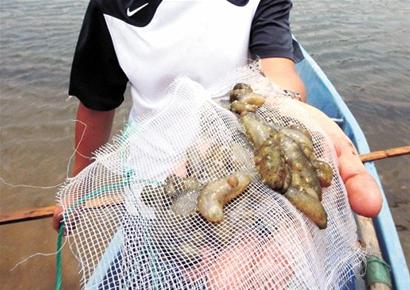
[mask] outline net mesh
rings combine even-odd
[[[337,163],[327,137],[295,100],[281,96],[281,91],[252,68],[240,70],[208,91],[188,78],[178,78],[168,89],[169,104],[161,112],[149,112],[137,120],[130,122],[122,134],[114,139],[113,143],[102,148],[95,156],[95,162],[61,188],[57,197],[65,210],[64,220],[71,248],[79,260],[84,288],[94,289],[278,289],[289,288],[312,289],[340,289],[355,273],[362,258],[362,253],[357,243],[356,227],[341,179],[337,172]],[[247,140],[236,115],[223,107],[227,92],[238,81],[250,83],[255,91],[267,97],[265,104],[255,113],[268,123],[277,127],[296,125],[304,127],[312,134],[316,158],[332,164],[334,177],[331,186],[324,189],[322,202],[328,214],[328,228],[320,230],[285,198],[262,183],[255,172],[253,149]],[[253,178],[246,191],[225,206],[223,222],[216,224],[208,222],[194,210],[199,190],[189,190],[180,195],[171,194],[167,187],[170,177],[174,178],[173,186],[178,189],[187,176],[202,185],[239,171],[251,174]],[[210,97],[222,96],[219,100]]]

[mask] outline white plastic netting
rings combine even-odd
[[[363,256],[357,241],[356,227],[341,179],[336,170],[337,164],[332,147],[320,128],[298,104],[295,100],[281,96],[280,90],[253,69],[243,69],[211,90],[206,90],[198,84],[186,78],[177,79],[168,90],[169,103],[162,111],[148,113],[128,125],[122,134],[96,154],[95,162],[69,181],[58,193],[59,201],[65,209],[64,220],[72,249],[80,263],[83,286],[89,289],[339,289],[354,275]],[[255,113],[270,124],[280,127],[296,124],[308,129],[313,138],[316,157],[332,165],[334,174],[331,186],[323,190],[323,203],[328,215],[328,227],[322,231],[299,211],[282,195],[265,186],[255,173],[253,149],[245,137],[237,116],[210,97],[223,96],[238,81],[250,83],[255,91],[267,97],[265,104]],[[179,196],[171,196],[166,193],[167,178],[192,178],[202,185],[239,171],[252,173],[253,179],[246,191],[225,206],[225,219],[219,224],[209,223],[191,208],[198,195],[195,191]]]

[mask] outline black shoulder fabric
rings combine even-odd
[[[125,74],[120,67],[104,17],[95,5],[91,2],[88,7],[83,23],[77,44],[72,65],[69,90],[69,95],[75,96],[87,107],[91,109],[104,111],[113,109],[119,106],[123,101],[123,96],[128,80]]]
[[[119,19],[131,25],[139,27],[143,27],[149,24],[152,20],[162,0],[92,0],[97,5],[102,13],[107,14],[114,17]]]
[[[229,2],[237,6],[244,6],[250,1],[248,0],[226,0]]]
[[[289,14],[292,7],[292,2],[289,0],[261,0],[256,10],[252,24],[251,31],[249,48],[251,53],[254,57],[264,58],[273,57],[281,57],[288,58],[296,62],[300,61],[303,57],[298,43],[292,39],[289,21]]]

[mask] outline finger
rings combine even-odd
[[[56,207],[53,214],[52,227],[53,225],[54,230],[59,231],[59,226],[60,228],[62,218],[63,210],[61,206],[56,206]]]
[[[370,175],[366,174],[360,174],[354,176],[346,181],[345,183],[348,194],[350,204],[352,209],[357,213],[364,216],[369,217],[375,217],[380,212],[382,205],[382,200],[377,183],[375,181]]]
[[[381,192],[378,185],[372,176],[367,171],[349,140],[348,142],[339,142],[339,151],[339,168],[340,174],[345,184],[348,195],[349,202],[352,209],[358,214],[369,217],[375,217],[379,212],[382,205],[382,201]]]

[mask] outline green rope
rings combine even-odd
[[[367,257],[367,264],[366,279],[367,285],[371,286],[372,285],[376,283],[382,283],[392,288],[392,284],[390,274],[390,266],[380,258],[379,257],[374,255],[371,255]]]
[[[65,228],[64,223],[62,223],[59,229],[57,241],[57,246],[56,265],[56,279],[55,288],[56,290],[60,290],[62,286],[62,242]]]

